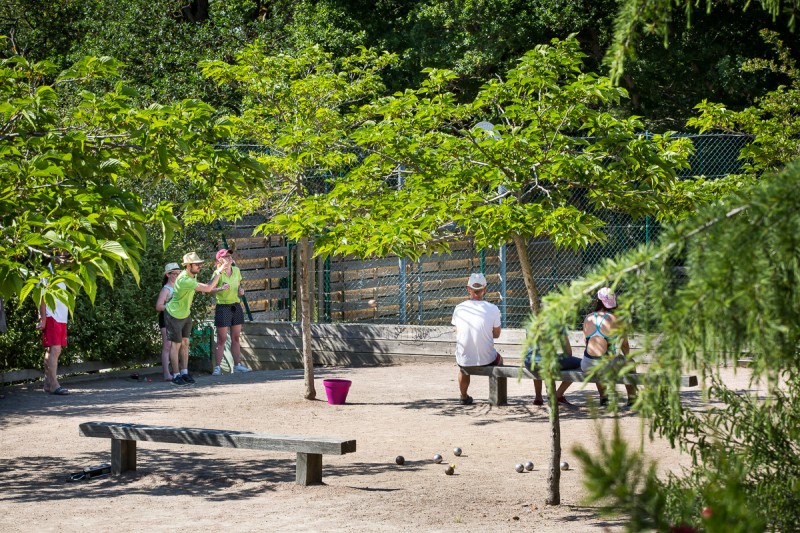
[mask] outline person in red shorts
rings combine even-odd
[[[63,348],[67,346],[67,324],[69,313],[67,306],[61,301],[57,299],[55,309],[51,309],[42,298],[39,308],[39,321],[36,328],[42,330],[43,345],[45,349],[44,362],[45,375],[43,388],[45,392],[56,395],[66,395],[70,392],[59,384],[57,375],[58,361]],[[66,286],[62,281],[56,285],[65,290]]]

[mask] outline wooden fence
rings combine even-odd
[[[484,271],[490,284],[486,299],[501,306],[508,326],[522,326],[529,313],[529,304],[515,247],[508,245],[504,258],[499,251],[477,252],[470,240],[453,243],[449,254],[436,253],[424,256],[416,261],[394,257],[364,260],[350,256],[336,256],[329,259],[315,258],[311,265],[313,320],[320,323],[353,322],[385,324],[448,325],[453,308],[466,297],[465,284],[471,272]],[[296,318],[297,300],[296,282],[298,278],[296,248],[279,236],[252,237],[253,230],[262,220],[254,215],[224,229],[228,245],[236,250],[235,260],[243,275],[247,301],[255,321],[289,321]],[[581,253],[558,250],[546,239],[536,239],[529,243],[528,250],[540,294],[544,294],[560,283],[568,281],[581,274],[587,265]]]

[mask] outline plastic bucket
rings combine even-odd
[[[336,405],[344,404],[351,384],[351,380],[339,379],[325,379],[323,382],[329,404]]]

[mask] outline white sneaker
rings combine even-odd
[[[212,373],[213,376],[217,376],[221,375],[221,370],[220,366],[215,366]]]
[[[251,371],[252,370],[240,363],[235,366],[233,370],[235,371],[233,372],[242,372],[242,373]]]

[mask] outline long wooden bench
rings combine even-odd
[[[143,441],[250,449],[297,452],[296,483],[302,485],[322,483],[322,454],[341,455],[356,452],[356,441],[336,438],[276,435],[237,431],[191,428],[181,428],[109,422],[93,422],[80,423],[80,436],[111,438],[111,474],[115,475],[127,471],[135,471],[137,463],[136,454],[136,441]]]
[[[512,365],[499,365],[497,366],[461,367],[461,372],[466,375],[473,376],[488,376],[490,389],[489,396],[489,403],[493,405],[507,405],[507,378],[517,379],[521,376],[530,379],[541,379],[538,372]],[[586,374],[578,370],[561,371],[561,381],[569,381],[577,383],[588,382],[597,382],[597,378],[588,378]],[[628,374],[616,382],[622,384],[637,385],[641,384],[640,374]],[[681,379],[681,387],[694,387],[698,385],[697,376],[683,375]]]

